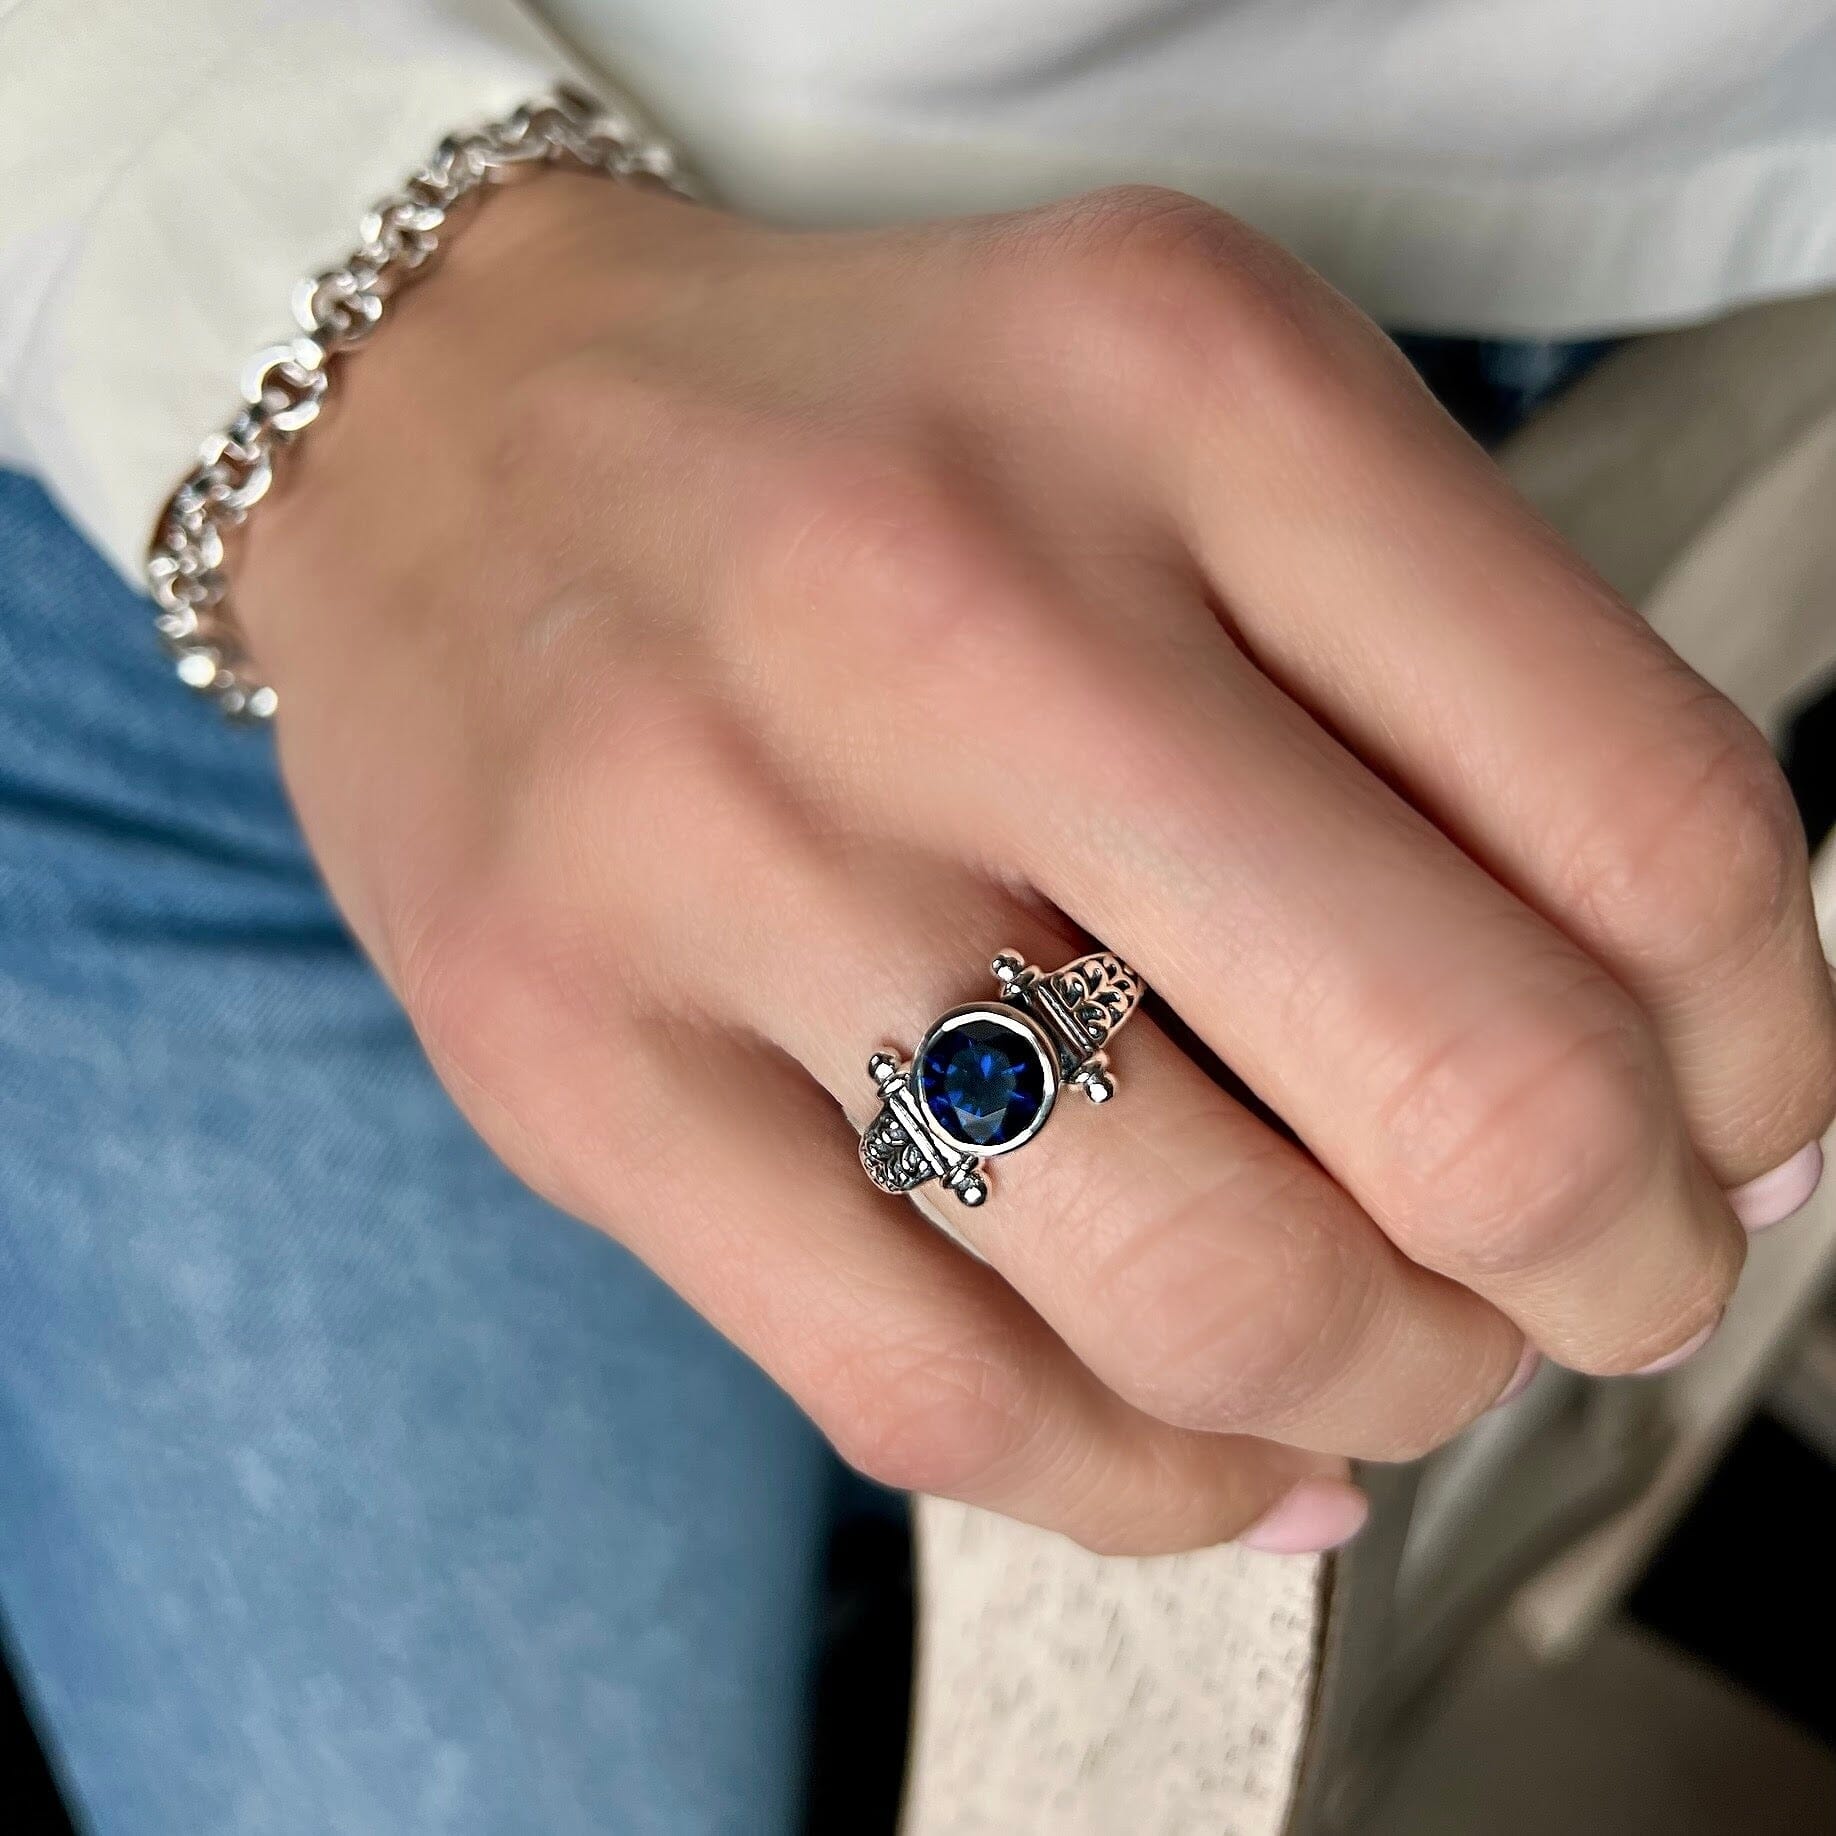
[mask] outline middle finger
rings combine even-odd
[[[1134,1406],[1180,1426],[1270,1435],[1317,1451],[1402,1459],[1440,1444],[1505,1391],[1525,1356],[1522,1335],[1478,1296],[1406,1260],[1307,1155],[1229,1097],[1144,1015],[1133,1020],[1115,1050],[1120,1096],[1095,1115],[1071,1088],[1037,1142],[989,1164],[990,1200],[967,1211],[933,1185],[934,1213],[1005,1275],[1091,1370]],[[863,1123],[879,1103],[864,1063],[872,1050],[898,1045],[908,1057],[927,1025],[947,1008],[994,994],[988,959],[1009,944],[1050,970],[1082,951],[1069,934],[973,876],[899,851],[793,845],[787,836],[764,867],[773,882],[755,903],[804,915],[789,945],[765,931],[737,952],[712,939],[695,953],[704,973],[725,962],[721,1003],[799,1060]]]
[[[1135,964],[1196,1032],[1279,1114],[1405,1254],[1488,1297],[1549,1354],[1586,1372],[1631,1372],[1665,1360],[1713,1328],[1740,1269],[1742,1234],[1690,1141],[1663,1051],[1637,1004],[1593,960],[1489,876],[1263,676],[1224,635],[1196,592],[1184,600],[1143,579],[1128,622],[1088,603],[1055,572],[1016,561],[1013,542],[975,530],[924,547],[925,565],[879,569],[882,602],[849,643],[798,648],[799,694],[821,698],[819,770],[872,806],[870,816],[930,845],[1017,875]],[[851,725],[857,708],[873,709],[873,729]]]

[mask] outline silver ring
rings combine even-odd
[[[929,1028],[908,1065],[891,1051],[875,1052],[867,1067],[882,1098],[881,1108],[862,1133],[859,1156],[868,1175],[883,1191],[905,1194],[935,1178],[967,1206],[981,1205],[990,1192],[982,1162],[1023,1146],[1043,1130],[1063,1087],[1079,1087],[1093,1104],[1107,1101],[1117,1089],[1104,1049],[1138,1006],[1144,987],[1135,972],[1111,953],[1093,952],[1048,975],[1005,951],[990,965],[1000,989],[997,1000],[952,1008]]]

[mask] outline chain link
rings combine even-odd
[[[147,557],[146,580],[156,608],[155,628],[182,681],[208,697],[230,718],[261,723],[274,715],[278,697],[252,672],[233,607],[225,567],[225,538],[272,489],[277,458],[323,411],[337,363],[374,333],[393,297],[427,271],[454,229],[453,209],[475,193],[538,163],[566,164],[623,180],[657,183],[690,197],[696,194],[671,148],[621,113],[564,88],[475,131],[446,137],[399,191],[376,204],[359,224],[360,243],[340,266],[298,283],[291,303],[299,334],[255,353],[241,376],[242,406],[227,426],[204,441],[194,466],[167,501]]]

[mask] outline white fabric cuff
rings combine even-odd
[[[362,211],[401,182],[447,132],[502,114],[576,71],[513,0],[268,0],[188,0],[181,6],[126,0],[23,0],[0,18],[0,70],[32,73],[32,85],[11,83],[0,117],[0,192],[7,206],[0,248],[0,458],[30,467],[123,573],[136,581],[155,516],[201,440],[233,414],[240,370],[254,350],[287,334],[293,282],[342,260],[354,244]],[[174,68],[193,79],[175,89]]]

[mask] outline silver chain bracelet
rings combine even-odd
[[[202,443],[197,462],[166,503],[148,554],[145,577],[156,608],[156,629],[183,682],[212,700],[232,719],[261,722],[274,716],[278,697],[251,672],[225,572],[225,539],[272,488],[276,457],[320,416],[337,362],[372,334],[393,297],[427,270],[455,226],[450,215],[462,199],[531,165],[557,162],[620,179],[655,181],[686,196],[696,195],[669,146],[618,112],[564,88],[473,132],[447,137],[399,191],[378,203],[360,223],[360,244],[342,265],[299,283],[292,301],[300,334],[255,353],[241,379],[243,406],[227,426]]]

